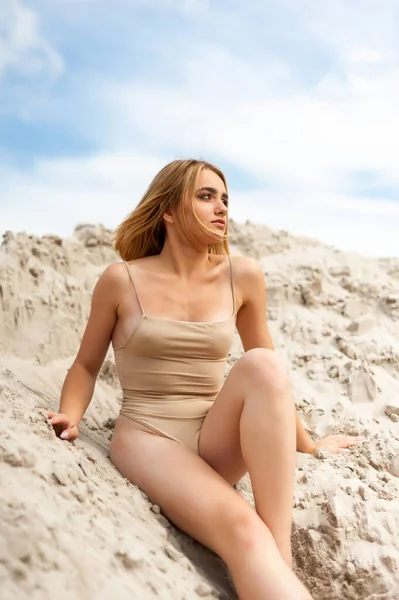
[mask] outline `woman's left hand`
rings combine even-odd
[[[365,438],[361,436],[348,436],[337,434],[339,435],[330,435],[313,442],[308,452],[313,455],[317,453],[317,450],[321,450],[331,454],[346,453],[350,453],[350,448],[357,445],[365,440]]]

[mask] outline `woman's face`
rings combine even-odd
[[[205,169],[200,173],[194,193],[193,204],[195,213],[200,221],[211,231],[208,233],[202,230],[194,217],[191,206],[191,198],[186,198],[185,207],[187,223],[191,232],[200,243],[209,244],[222,241],[226,231],[228,210],[228,198],[226,189],[224,183],[216,173],[209,169]]]

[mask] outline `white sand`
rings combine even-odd
[[[107,450],[121,397],[116,378],[112,353],[108,354],[77,442],[73,444],[56,439],[39,407],[57,410],[61,383],[75,355],[88,314],[91,290],[104,267],[117,259],[111,247],[110,233],[101,227],[80,226],[72,239],[6,234],[0,256],[0,600],[94,599],[101,600],[224,598],[235,598],[220,560],[173,527],[137,488],[122,478],[107,458]],[[346,455],[330,456],[323,460],[298,454],[293,533],[295,569],[317,600],[366,599],[399,600],[399,259],[368,260],[356,254],[337,251],[320,243],[248,223],[244,226],[233,225],[232,241],[234,250],[257,257],[264,268],[268,290],[268,322],[276,350],[288,366],[298,407],[310,432],[316,436],[339,432],[366,436],[366,441]],[[246,477],[240,484],[241,493],[253,503],[249,481]],[[242,352],[238,337],[229,362],[230,366]]]

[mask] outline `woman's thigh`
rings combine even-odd
[[[199,456],[231,485],[235,484],[243,477],[247,470],[242,454],[240,439],[240,421],[243,405],[243,396],[241,387],[238,383],[234,366],[227,377],[214,403],[206,415],[201,429],[199,441]]]
[[[110,449],[111,460],[121,474],[147,494],[152,502],[158,504],[166,517],[182,530],[218,554],[226,560],[226,556],[237,543],[237,537],[244,536],[246,531],[253,531],[264,526],[254,510],[233,488],[202,459],[184,445],[169,439],[139,431],[129,432],[123,431],[114,433]]]
[[[218,473],[232,485],[238,482],[245,474],[247,469],[242,455],[240,437],[240,422],[245,396],[250,386],[253,387],[260,374],[262,379],[270,378],[272,380],[278,378],[282,373],[278,358],[274,352],[266,349],[254,349],[244,354],[235,364],[228,375],[214,403],[204,420],[199,438],[199,455]]]

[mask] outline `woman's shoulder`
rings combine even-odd
[[[261,297],[266,287],[263,270],[259,262],[254,258],[246,256],[234,256],[232,259],[234,278],[238,305],[240,308],[249,301],[255,300]]]
[[[105,294],[108,296],[112,292],[117,292],[118,290],[124,283],[128,277],[128,273],[125,264],[121,261],[109,265],[103,270],[98,279],[95,288],[96,293],[101,295]]]
[[[231,260],[235,276],[239,278],[250,279],[258,279],[259,277],[263,277],[263,271],[261,266],[259,262],[254,258],[246,256],[240,255],[231,255]]]
[[[104,291],[108,289],[112,289],[116,292],[125,288],[128,283],[130,279],[129,275],[128,264],[123,261],[118,261],[107,266],[101,274],[99,278],[98,283]]]
[[[104,270],[102,275],[110,279],[119,279],[122,277],[124,280],[127,274],[128,276],[128,269],[131,267],[143,266],[149,262],[152,257],[144,257],[129,261],[125,261],[121,260],[111,264]]]
[[[105,268],[101,275],[101,278],[111,281],[119,280],[123,274],[127,272],[126,264],[122,261],[117,261],[119,262],[112,263]]]
[[[136,268],[147,270],[148,268],[148,264],[152,257],[142,257],[144,258],[135,259],[131,261],[124,261],[122,260],[109,264],[102,273],[99,280],[106,288],[110,286],[117,288],[123,292],[130,283],[130,281],[136,274]]]
[[[247,302],[252,298],[258,297],[262,293],[265,286],[265,281],[263,271],[259,262],[255,259],[251,257],[239,255],[231,256],[231,260],[237,301],[238,311]]]

